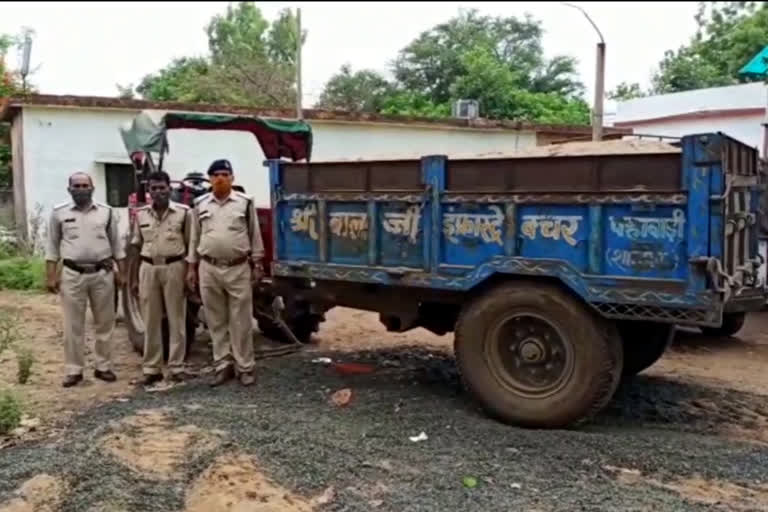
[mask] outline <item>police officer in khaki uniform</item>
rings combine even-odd
[[[186,313],[185,280],[187,269],[186,261],[190,238],[191,222],[190,208],[185,205],[170,201],[170,178],[167,173],[160,171],[148,175],[148,186],[152,204],[138,210],[134,220],[131,243],[139,251],[141,264],[136,259],[130,270],[132,277],[132,292],[139,296],[145,328],[143,360],[144,385],[150,385],[163,379],[161,367],[163,361],[162,328],[163,311],[166,311],[169,327],[169,344],[168,367],[171,381],[178,382],[185,380],[184,363],[186,347],[185,317]]]
[[[204,311],[213,343],[213,355],[216,374],[211,386],[218,386],[233,378],[237,369],[243,386],[253,384],[254,353],[252,335],[252,299],[253,287],[262,276],[261,263],[264,251],[253,201],[246,195],[232,190],[233,174],[232,166],[228,160],[215,160],[209,168],[208,174],[211,179],[212,192],[198,198],[193,211],[192,236],[189,253],[190,268],[186,279],[192,289],[199,282]]]
[[[123,283],[125,253],[119,238],[117,222],[111,207],[92,201],[94,187],[90,175],[83,173],[75,173],[69,179],[69,192],[73,201],[54,207],[50,217],[48,238],[46,251],[47,287],[50,292],[60,294],[64,318],[64,335],[66,376],[62,386],[70,387],[83,380],[84,354],[84,332],[87,302],[90,302],[95,331],[95,377],[108,382],[116,381],[116,377],[112,370],[112,336],[115,320],[114,302],[115,286],[121,287]],[[61,259],[63,267],[59,277],[57,266]],[[115,260],[118,265],[118,272],[114,272]]]

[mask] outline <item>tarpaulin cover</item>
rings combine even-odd
[[[310,160],[312,145],[312,133],[310,125],[303,121],[277,120],[252,117],[209,114],[185,113],[167,113],[157,122],[146,112],[142,112],[127,126],[121,127],[120,132],[129,155],[140,151],[150,153],[169,152],[167,130],[175,129],[222,130],[246,131],[253,134],[267,159],[289,158],[294,161]]]

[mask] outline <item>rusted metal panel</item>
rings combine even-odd
[[[448,191],[496,191],[517,192],[530,191],[565,192],[580,191],[584,192],[615,191],[658,191],[667,192],[681,189],[681,167],[679,154],[660,154],[656,155],[604,155],[594,156],[526,159],[474,160],[449,161],[446,180]]]

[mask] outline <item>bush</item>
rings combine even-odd
[[[22,413],[21,410],[21,405],[17,398],[7,391],[0,393],[0,435],[8,434],[13,430],[19,427],[21,420]]]
[[[27,383],[31,374],[31,369],[35,361],[34,355],[30,350],[25,348],[26,349],[20,349],[17,353],[17,361],[18,367],[17,380],[19,384],[23,385]]]
[[[0,259],[0,290],[40,290],[44,289],[45,281],[45,262],[39,258],[12,257],[7,259]]]
[[[7,349],[11,348],[19,338],[19,324],[17,316],[12,316],[10,312],[6,311],[0,311],[0,355]]]

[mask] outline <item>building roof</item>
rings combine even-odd
[[[766,109],[768,96],[765,83],[754,82],[729,86],[703,89],[638,98],[618,103],[614,123],[615,127],[624,127],[636,123],[663,120],[693,118],[727,114],[731,115],[762,114]]]
[[[297,113],[292,109],[264,109],[249,107],[192,103],[163,102],[107,97],[60,95],[27,95],[0,99],[0,121],[10,122],[22,108],[30,106],[140,111],[141,110],[157,110],[244,115],[284,119],[295,119]],[[449,118],[445,119],[437,119],[403,116],[398,116],[313,109],[305,109],[302,114],[307,121],[316,121],[394,125],[407,125],[424,127],[504,131],[532,131],[544,134],[562,135],[570,137],[588,136],[591,132],[591,125],[539,124],[508,120],[497,120],[477,119],[473,120]],[[632,129],[604,127],[604,135],[613,138],[632,133]]]

